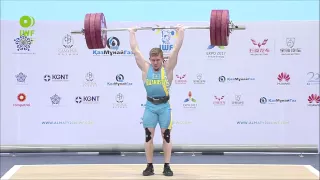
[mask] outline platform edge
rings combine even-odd
[[[10,169],[8,169],[10,170],[6,172],[0,179],[1,180],[9,180],[20,168],[21,167],[24,165],[15,165]]]

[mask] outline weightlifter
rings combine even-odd
[[[142,80],[143,80],[147,95],[147,100],[143,118],[143,126],[145,130],[145,150],[147,163],[147,167],[143,172],[143,176],[147,176],[154,175],[153,158],[153,150],[154,152],[153,140],[155,129],[158,123],[159,123],[163,140],[164,164],[163,175],[168,176],[173,176],[173,172],[169,165],[171,157],[172,143],[170,134],[172,129],[171,108],[169,102],[169,94],[170,88],[173,78],[173,70],[177,64],[178,54],[182,45],[184,37],[184,32],[185,28],[178,24],[176,31],[178,34],[174,47],[169,56],[169,60],[164,65],[164,59],[162,50],[159,48],[152,48],[149,53],[149,62],[147,62],[139,49],[135,34],[137,30],[136,28],[129,28],[130,36],[130,46],[135,57],[136,62],[142,73]]]

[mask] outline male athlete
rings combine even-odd
[[[184,37],[184,27],[178,24],[176,31],[178,35],[176,42],[167,62],[164,65],[164,59],[162,50],[159,48],[152,48],[149,53],[149,59],[151,63],[147,62],[139,49],[135,35],[136,29],[134,28],[129,29],[130,35],[130,45],[136,60],[137,65],[142,70],[142,77],[147,95],[147,99],[146,106],[143,117],[143,124],[145,131],[146,138],[145,141],[145,150],[147,162],[148,163],[146,168],[143,172],[143,176],[147,176],[154,175],[153,160],[153,150],[154,152],[153,139],[155,130],[157,123],[159,123],[163,140],[164,164],[163,174],[166,176],[173,176],[173,172],[169,166],[171,155],[172,145],[170,137],[170,133],[172,128],[171,111],[169,100],[169,92],[173,77],[173,71],[177,63],[178,54],[182,45]]]

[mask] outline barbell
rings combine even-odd
[[[107,26],[104,14],[102,13],[89,13],[85,15],[84,23],[84,27],[79,31],[71,31],[71,34],[80,34],[85,36],[86,44],[89,49],[102,49],[106,47],[107,43],[107,32],[118,31],[128,31],[129,28],[124,28],[108,29]],[[229,36],[233,30],[246,30],[245,26],[241,25],[242,26],[235,25],[230,21],[229,14],[229,10],[212,10],[210,17],[210,26],[185,26],[185,29],[206,29],[210,31],[210,44],[216,46],[228,46],[229,42]],[[167,29],[175,29],[178,27],[172,26],[165,26],[161,27],[140,27],[136,30],[146,30]]]

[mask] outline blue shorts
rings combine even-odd
[[[159,122],[160,128],[165,129],[172,129],[171,109],[169,102],[161,104],[156,105],[151,103],[152,102],[147,101],[145,108],[145,110],[143,116],[143,127],[146,128],[156,128],[156,127]]]

